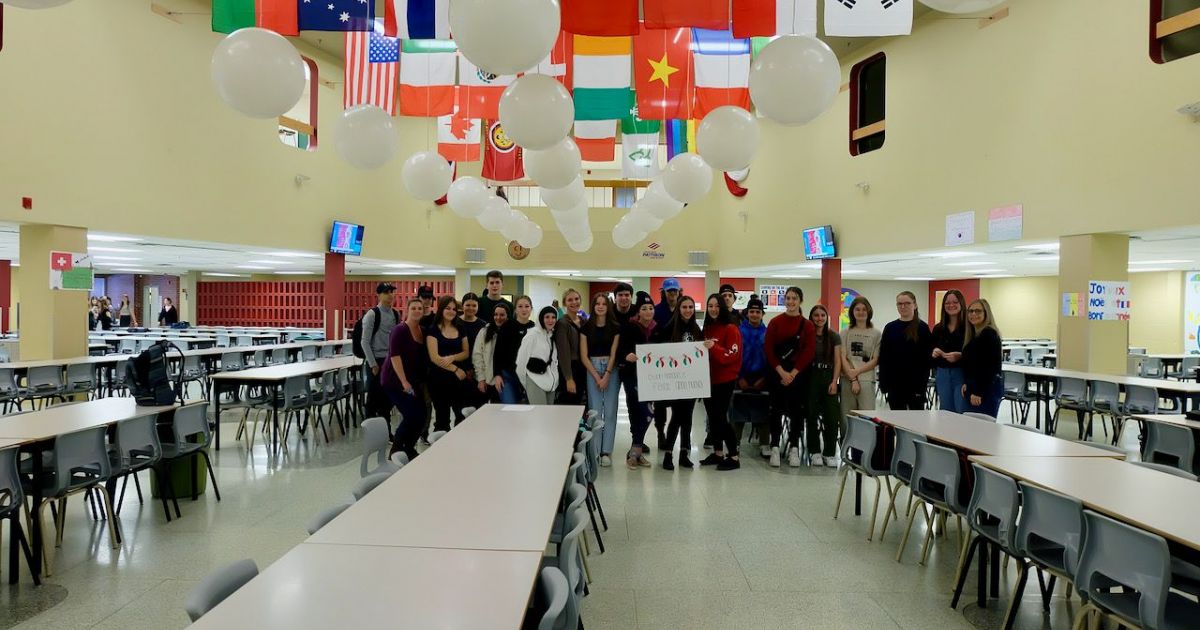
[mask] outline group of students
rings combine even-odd
[[[664,280],[659,301],[625,283],[592,296],[584,312],[583,297],[572,288],[563,293],[562,307],[546,306],[533,319],[533,301],[526,295],[509,302],[503,295],[503,274],[494,270],[487,275],[487,293],[434,299],[432,289],[423,286],[401,311],[394,310],[394,287],[385,283],[378,286],[379,304],[364,315],[360,340],[371,375],[367,404],[370,414],[388,417],[393,407],[401,413],[392,448],[415,458],[417,441],[429,432],[430,406],[433,410],[433,431],[449,430],[452,417],[462,420],[462,409],[487,403],[583,404],[605,422],[599,437],[602,466],[610,466],[616,438],[618,395],[624,390],[632,440],[625,462],[631,470],[651,466],[646,435],[653,424],[664,469],[692,468],[691,439],[695,399],[642,402],[637,388],[638,346],[657,343],[700,342],[709,354],[710,396],[702,400],[708,421],[705,444],[713,451],[698,464],[722,470],[739,469],[742,426],[729,422],[730,403],[737,392],[767,394],[769,430],[760,432],[761,455],[777,468],[785,451],[790,467],[803,466],[799,443],[803,436],[811,465],[836,467],[836,448],[850,409],[874,409],[878,387],[892,409],[924,409],[932,369],[940,408],[955,411],[978,411],[995,417],[1003,394],[1000,335],[986,299],[967,305],[959,290],[946,292],[939,322],[932,330],[920,317],[915,295],[906,291],[896,297],[897,318],[878,331],[873,324],[874,309],[865,297],[856,297],[850,306],[850,326],[839,333],[828,309],[819,303],[803,315],[803,292],[798,286],[786,289],[783,312],[766,322],[763,302],[754,295],[741,313],[734,308],[737,292],[728,284],[706,298],[702,325],[694,298],[683,294],[677,279]],[[789,419],[787,443],[782,445],[784,415]]]
[[[114,307],[111,299],[106,296],[98,297],[94,296],[89,299],[88,320],[88,330],[112,330],[115,325],[124,328],[137,325],[133,309],[133,304],[127,294],[122,296],[120,304]]]

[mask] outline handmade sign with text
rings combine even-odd
[[[637,345],[634,351],[638,359],[637,376],[639,399],[644,402],[709,398],[710,391],[709,353],[702,342],[673,343]]]

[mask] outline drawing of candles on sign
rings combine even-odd
[[[654,401],[679,400],[709,397],[711,388],[708,353],[702,342],[685,342],[635,346],[635,353],[638,358],[637,376],[639,399],[647,402]]]
[[[1128,281],[1090,281],[1087,306],[1088,320],[1129,320],[1131,303]]]

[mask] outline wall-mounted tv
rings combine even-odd
[[[334,220],[332,228],[329,248],[329,252],[350,255],[361,255],[364,235],[364,226]]]
[[[810,260],[836,257],[836,251],[832,226],[826,225],[804,229],[803,236],[806,259]]]

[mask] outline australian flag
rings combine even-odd
[[[374,23],[374,0],[300,0],[298,16],[300,30],[329,31],[371,31]]]

